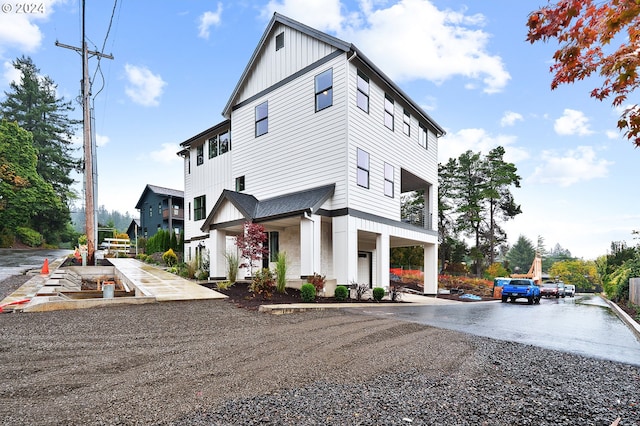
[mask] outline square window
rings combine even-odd
[[[284,47],[284,32],[280,32],[276,37],[276,51],[277,51]]]
[[[357,184],[362,187],[369,188],[369,153],[358,148],[357,151]]]
[[[333,93],[332,86],[332,68],[315,77],[315,111],[317,112],[328,107],[332,106]]]
[[[267,101],[257,106],[255,110],[255,133],[256,137],[260,136],[268,132],[268,102]]]

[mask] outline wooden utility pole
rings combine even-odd
[[[94,158],[91,123],[91,81],[90,83],[88,60],[90,55],[102,58],[113,59],[113,55],[106,55],[96,51],[89,51],[87,47],[85,32],[85,0],[82,0],[82,48],[62,44],[56,41],[56,46],[70,49],[81,53],[82,57],[82,70],[83,74],[82,83],[83,132],[84,172],[85,216],[87,243],[87,264],[95,264],[94,254],[95,252],[96,230],[96,208],[94,194],[94,177],[93,162]]]

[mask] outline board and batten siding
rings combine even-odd
[[[437,141],[434,134],[426,150],[419,144],[418,127],[418,120],[415,114],[411,114],[411,133],[408,137],[403,131],[403,117],[405,105],[389,91],[389,95],[394,99],[394,131],[384,125],[384,109],[385,91],[371,77],[369,87],[369,114],[362,110],[356,105],[357,91],[357,67],[349,63],[349,90],[348,99],[349,135],[348,200],[351,208],[378,215],[395,220],[400,220],[400,209],[401,169],[404,169],[430,183],[433,188],[437,187]],[[370,158],[369,189],[357,185],[357,148],[368,152]],[[394,198],[389,197],[384,194],[384,162],[394,167]]]
[[[259,199],[263,199],[329,184],[336,184],[334,195],[323,207],[331,209],[346,207],[346,157],[347,153],[346,128],[346,58],[342,55],[256,100],[232,112],[234,161],[233,166],[236,175],[245,175],[245,191]],[[315,76],[329,69],[333,68],[333,106],[315,113]],[[268,100],[268,133],[255,138],[255,107]]]
[[[239,91],[235,102],[239,103],[270,87],[307,66],[327,56],[336,50],[336,48],[315,38],[287,26],[277,23],[272,30],[255,60],[253,67]],[[284,31],[284,47],[276,52],[275,46],[276,36]]]

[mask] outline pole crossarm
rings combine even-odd
[[[100,52],[87,50],[87,52],[89,55],[113,60],[114,59],[113,55],[109,54],[104,54]],[[82,54],[82,48],[69,45],[61,43],[58,41],[56,41],[55,44],[58,47],[60,47],[68,49],[73,50]]]

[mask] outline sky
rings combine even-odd
[[[138,217],[135,206],[146,184],[184,190],[182,160],[176,154],[180,143],[223,120],[221,112],[275,11],[356,45],[448,132],[439,142],[438,159],[443,163],[468,150],[485,154],[498,145],[506,148],[505,160],[516,164],[522,187],[511,190],[523,213],[503,224],[512,245],[521,235],[536,243],[541,236],[548,250],[557,245],[586,260],[608,253],[612,241],[624,241],[635,246],[632,231],[640,228],[640,202],[631,185],[637,178],[640,152],[615,128],[621,111],[588,96],[599,83],[593,79],[551,90],[551,60],[556,43],[530,45],[525,39],[527,15],[547,2],[541,0],[283,0],[184,1],[118,0],[86,3],[86,33],[89,49],[113,55],[113,59],[90,59],[94,103],[98,169],[98,205]],[[34,11],[8,0],[0,8],[0,99],[18,77],[10,62],[23,55],[31,57],[38,68],[56,82],[58,94],[75,105],[75,119],[83,116],[80,104],[81,55],[75,51],[55,46],[55,42],[76,46],[81,44],[81,2],[77,0],[41,0]],[[81,128],[76,139],[81,156]]]

